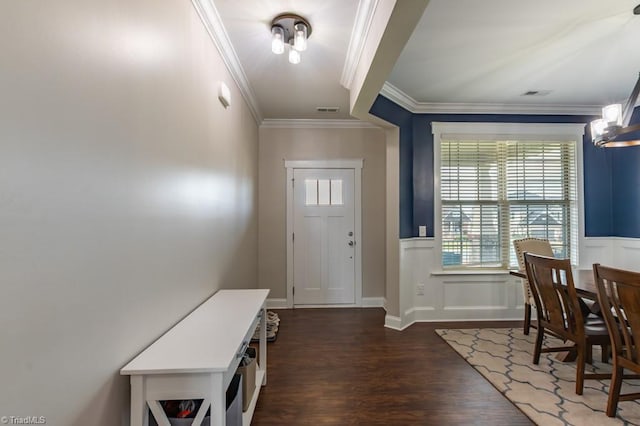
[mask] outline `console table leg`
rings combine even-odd
[[[210,412],[211,426],[226,426],[226,390],[224,389],[223,378],[223,374],[212,374],[211,401],[211,408]]]
[[[144,390],[144,377],[139,375],[133,375],[130,377],[131,391],[131,405],[130,422],[131,426],[148,426],[148,412]]]
[[[259,352],[259,368],[263,370],[264,374],[261,385],[263,386],[266,385],[267,379],[267,347],[266,334],[267,330],[266,321],[267,315],[266,306],[263,306],[262,311],[260,322]]]

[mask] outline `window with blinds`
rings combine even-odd
[[[518,264],[512,246],[512,240],[527,237],[544,238],[550,240],[556,256],[575,259],[578,234],[577,207],[576,141],[450,140],[442,139],[440,152],[441,156],[440,184],[441,200],[442,261],[444,267],[506,268]]]

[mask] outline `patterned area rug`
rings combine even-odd
[[[436,331],[445,341],[535,423],[541,425],[640,425],[640,403],[635,401],[619,402],[617,418],[608,418],[605,413],[610,380],[585,380],[584,394],[580,396],[575,394],[575,363],[566,363],[556,360],[556,353],[542,353],[539,365],[532,364],[534,343],[536,331],[532,330],[529,336],[523,335],[522,329],[450,329]],[[587,365],[587,370],[594,372],[611,372],[611,365],[595,361],[600,359],[600,348],[594,348],[594,366]],[[640,380],[624,380],[622,393],[640,392]],[[545,337],[545,344],[549,341],[550,337]],[[552,345],[560,343],[556,340]]]

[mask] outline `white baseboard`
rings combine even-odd
[[[382,297],[363,297],[362,300],[362,307],[384,307],[384,303],[385,299]]]
[[[267,299],[266,304],[267,308],[276,309],[287,309],[287,300],[282,298],[275,298],[271,299]]]
[[[386,300],[382,297],[362,297],[362,308],[380,307],[384,307],[384,301]],[[267,300],[267,308],[276,309],[288,309],[287,302],[286,298],[271,298]],[[297,305],[296,308],[321,308],[330,307],[334,308],[349,307],[356,307],[356,305]]]
[[[406,327],[402,327],[402,321],[400,317],[393,316],[389,315],[385,315],[385,322],[384,326],[388,328],[400,331],[404,329]]]
[[[294,305],[295,310],[296,309],[305,309],[310,308],[314,309],[335,308],[356,308],[360,307],[354,304],[310,304],[308,305]]]
[[[426,322],[438,322],[449,321],[453,322],[472,321],[518,321],[523,319],[523,310],[513,309],[488,309],[485,307],[454,309],[435,310],[428,307],[418,307],[412,309],[405,314],[405,323]]]

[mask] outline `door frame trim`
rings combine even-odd
[[[286,305],[289,309],[294,307],[293,290],[293,219],[294,215],[293,188],[294,169],[354,169],[354,232],[356,237],[355,254],[355,306],[362,307],[362,208],[361,191],[363,159],[359,159],[323,160],[285,160],[284,165],[286,169],[286,240],[287,262]]]

